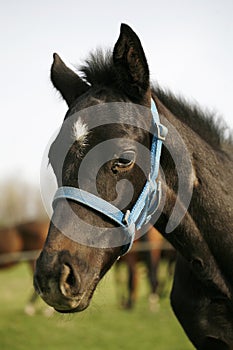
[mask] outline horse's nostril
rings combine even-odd
[[[70,271],[67,277],[66,282],[66,283],[72,287],[73,285],[74,287],[76,280],[75,282],[75,277],[71,268]]]
[[[63,264],[62,268],[61,277],[61,283],[66,283],[71,286],[75,284],[75,279],[73,271],[71,267],[67,264]]]
[[[70,296],[74,295],[78,292],[79,284],[80,286],[80,281],[78,275],[75,274],[73,268],[68,264],[64,263],[62,266],[61,272],[60,285],[60,289],[63,295],[66,296]]]

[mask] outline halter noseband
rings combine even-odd
[[[161,124],[158,112],[155,104],[153,100],[151,100],[151,110],[153,118],[152,121],[155,131],[153,135],[151,149],[151,163],[150,172],[146,183],[136,202],[131,210],[127,210],[125,214],[115,206],[100,197],[78,188],[65,186],[59,187],[55,194],[53,203],[58,200],[64,198],[83,204],[105,215],[123,228],[128,238],[129,243],[126,247],[122,255],[126,254],[131,248],[135,237],[135,230],[139,230],[144,225],[148,223],[158,207],[161,199],[161,185],[160,181],[156,181],[158,176],[162,143],[164,141],[167,134],[167,128]]]

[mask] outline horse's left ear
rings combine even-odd
[[[84,93],[90,88],[76,73],[66,66],[64,62],[61,59],[58,54],[54,53],[53,58],[54,58],[53,63],[51,69],[51,80],[54,86],[61,94],[69,106],[80,96]]]
[[[126,24],[122,24],[121,27],[120,35],[115,45],[113,52],[113,60],[114,64],[117,74],[118,79],[118,83],[121,89],[130,97],[138,100],[147,98],[148,93],[150,84],[149,79],[149,70],[145,54],[140,41],[138,37],[134,31]]]

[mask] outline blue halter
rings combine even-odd
[[[130,242],[126,247],[122,255],[126,254],[131,249],[135,235],[135,231],[140,229],[144,225],[148,223],[158,207],[161,199],[161,185],[160,181],[156,181],[158,176],[162,143],[164,141],[167,134],[167,128],[161,124],[158,112],[155,104],[153,100],[151,100],[151,110],[153,118],[153,126],[155,130],[152,140],[151,153],[151,167],[147,182],[144,187],[132,209],[128,210],[124,213],[119,209],[105,200],[95,195],[81,189],[77,188],[64,186],[59,188],[56,192],[54,198],[53,203],[58,200],[64,198],[83,204],[103,214],[112,220],[121,227],[123,227],[125,232],[128,237],[128,242]]]

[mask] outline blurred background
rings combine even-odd
[[[66,111],[66,106],[51,85],[49,78],[53,52],[57,52],[69,66],[76,67],[83,61],[90,51],[98,47],[113,47],[118,37],[121,22],[129,24],[139,35],[149,63],[152,80],[194,102],[198,102],[203,108],[215,111],[217,117],[222,116],[223,123],[233,128],[232,100],[233,82],[233,24],[232,20],[233,6],[232,0],[172,0],[135,2],[131,0],[112,2],[104,0],[95,1],[63,0],[42,0],[38,2],[26,0],[18,2],[10,0],[1,3],[0,20],[1,55],[0,76],[1,121],[0,128],[0,228],[5,229],[17,225],[17,232],[1,235],[7,237],[27,233],[30,227],[18,227],[22,223],[34,221],[46,223],[47,217],[41,201],[40,190],[40,168],[45,148],[54,132],[60,125]],[[161,294],[160,306],[156,312],[149,310],[148,304],[149,286],[144,263],[139,263],[139,273],[140,279],[137,302],[131,312],[122,310],[117,293],[119,285],[127,286],[127,268],[121,265],[123,280],[116,282],[114,269],[104,280],[97,293],[90,310],[79,315],[66,317],[55,315],[46,318],[43,312],[35,312],[33,318],[25,315],[23,311],[32,289],[32,279],[26,264],[22,263],[11,268],[0,271],[0,349],[24,349],[44,347],[48,349],[107,349],[111,348],[138,349],[143,345],[143,349],[192,349],[169,307],[168,290]],[[166,280],[167,289],[170,289],[171,278],[167,280],[167,259],[161,262],[159,273],[161,280]],[[4,257],[1,264],[5,266],[10,264]],[[14,261],[25,260],[25,257],[16,256]],[[39,310],[45,307],[39,301]],[[2,238],[3,242],[9,247],[6,239]]]
[[[78,66],[90,52],[98,47],[112,48],[118,37],[121,22],[128,23],[140,37],[148,59],[152,80],[192,101],[197,102],[203,107],[215,111],[232,129],[233,125],[232,102],[233,72],[232,68],[233,56],[233,27],[232,16],[233,4],[231,0],[204,0],[183,0],[145,1],[142,5],[130,0],[126,2],[122,0],[115,3],[103,0],[97,2],[72,0],[48,1],[42,0],[38,2],[23,0],[19,3],[11,0],[2,3],[0,12],[1,62],[0,70],[1,78],[0,90],[1,106],[0,151],[0,182],[1,206],[6,199],[5,194],[6,188],[15,193],[21,188],[33,185],[39,189],[41,160],[46,146],[54,132],[60,126],[66,110],[66,105],[52,86],[49,78],[53,52],[57,52],[68,65]],[[0,223],[8,220],[0,207]],[[24,198],[30,189],[22,190]],[[10,183],[14,185],[15,190],[11,189]],[[30,209],[28,215],[33,216]]]

